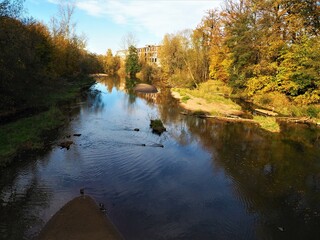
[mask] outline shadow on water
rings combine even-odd
[[[47,207],[50,201],[51,194],[49,189],[38,179],[36,166],[33,164],[29,164],[25,166],[17,168],[13,167],[1,172],[0,197],[0,239],[4,239],[8,240],[15,239],[30,239],[36,236],[43,222],[38,214]],[[23,178],[19,175],[23,173]]]
[[[258,239],[311,239],[319,234],[320,220],[320,151],[318,147],[319,142],[315,145],[306,144],[296,139],[288,131],[283,135],[266,135],[254,127],[236,124],[214,123],[208,121],[202,126],[201,130],[193,124],[189,126],[189,131],[200,138],[203,146],[213,153],[212,161],[224,171],[232,180],[236,197],[241,200],[250,214],[257,214],[255,229]],[[310,129],[294,129],[293,134],[299,132],[299,136],[309,135]],[[319,135],[319,131],[313,134]]]
[[[53,195],[52,190],[46,183],[41,180],[40,168],[46,165],[46,161],[38,162],[38,159],[44,158],[48,151],[50,152],[57,143],[55,140],[61,135],[65,128],[69,128],[67,123],[60,131],[54,130],[46,133],[47,135],[43,137],[46,142],[46,148],[37,152],[25,152],[20,154],[15,160],[15,162],[8,167],[0,170],[0,239],[9,240],[35,239],[45,222],[40,214],[49,206]],[[79,114],[80,108],[78,103],[83,101],[83,95],[75,102],[61,106],[65,115],[67,115],[70,121]]]
[[[306,128],[299,125],[281,125],[281,134],[268,133],[254,125],[238,123],[229,123],[179,114],[183,111],[172,97],[169,90],[158,86],[159,93],[155,94],[134,93],[132,89],[137,80],[113,78],[100,78],[100,83],[92,87],[86,101],[78,105],[71,114],[74,119],[61,134],[61,139],[67,134],[74,132],[81,133],[81,137],[77,138],[69,151],[53,148],[44,156],[16,168],[7,169],[0,177],[0,239],[25,239],[32,238],[48,219],[58,208],[77,194],[79,188],[85,186],[87,193],[91,195],[98,201],[104,202],[109,216],[122,233],[126,239],[315,239],[320,233],[320,134],[318,128]],[[160,118],[168,130],[160,137],[152,133],[149,127],[150,116]],[[150,147],[155,144],[163,144],[164,148]]]

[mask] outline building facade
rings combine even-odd
[[[138,54],[140,61],[151,64],[156,64],[154,65],[160,66],[159,51],[161,47],[160,45],[146,45],[145,47],[137,48]],[[118,56],[123,60],[125,60],[127,53],[128,55],[128,50],[120,50],[115,54]]]
[[[145,62],[147,63],[154,64],[160,66],[159,51],[161,46],[159,45],[145,45],[147,46],[140,48],[136,48],[138,49],[138,53],[140,60]]]

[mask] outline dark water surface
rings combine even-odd
[[[75,142],[69,150],[61,149],[55,143],[53,148],[43,156],[30,158],[23,156],[19,165],[1,172],[0,181],[0,239],[33,239],[50,217],[69,200],[79,195],[79,189],[84,187],[86,193],[90,195],[97,201],[105,204],[109,216],[126,239],[310,239],[320,239],[320,136],[319,129],[307,129],[300,126],[282,126],[282,132],[277,135],[269,134],[253,125],[225,123],[181,115],[179,107],[166,90],[156,94],[144,94],[134,95],[126,88],[131,85],[117,79],[104,79],[93,87],[88,99],[73,106],[72,120],[59,135],[57,143],[69,138]],[[152,133],[149,124],[151,118],[161,118],[168,131],[159,136]],[[74,133],[81,133],[80,137],[73,136]],[[157,144],[163,144],[164,148],[159,148]],[[141,131],[132,131],[137,127]]]

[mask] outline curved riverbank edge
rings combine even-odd
[[[90,196],[84,195],[85,196],[76,197],[65,205],[49,220],[40,233],[37,239],[40,240],[85,240],[89,239],[100,240],[119,240],[123,238],[106,214],[100,210],[96,203]]]
[[[22,116],[7,123],[1,125],[0,132],[0,170],[15,162],[15,159],[20,156],[30,153],[40,152],[50,146],[51,135],[55,135],[58,129],[64,125],[70,119],[62,108],[72,102],[83,94],[97,81],[91,77],[85,77],[69,83],[62,89],[58,89],[52,96],[48,96],[48,104],[44,110],[36,113],[32,112],[30,115]],[[38,103],[34,103],[35,108]]]
[[[270,132],[275,133],[280,133],[280,128],[279,124],[283,122],[289,123],[304,124],[311,126],[320,126],[320,124],[313,120],[305,117],[298,118],[286,117],[278,117],[277,114],[271,111],[256,109],[257,113],[259,111],[265,113],[266,116],[253,116],[253,119],[242,118],[240,117],[244,112],[240,110],[235,110],[234,105],[230,105],[221,103],[213,102],[208,103],[206,100],[198,97],[195,97],[190,94],[188,94],[186,99],[178,92],[171,89],[171,93],[172,97],[178,100],[181,107],[188,111],[181,114],[188,115],[195,115],[199,117],[208,118],[214,119],[227,122],[234,122],[251,123],[259,126],[263,129]],[[214,114],[211,113],[214,112]]]
[[[179,93],[175,91],[171,90],[171,94],[174,98],[179,100],[179,103],[183,108],[192,112],[199,112],[199,111],[207,113],[210,115],[210,113],[215,112],[217,116],[223,117],[234,116],[240,116],[245,113],[241,110],[238,110],[242,107],[234,103],[233,105],[229,105],[224,103],[212,102],[208,102],[204,99],[197,97],[195,97],[190,94],[188,94],[188,98],[184,103],[183,100],[183,96]],[[234,106],[238,106],[240,108],[239,109],[235,109]]]

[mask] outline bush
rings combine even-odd
[[[187,73],[183,72],[177,74],[173,74],[169,79],[169,82],[170,86],[175,87],[179,87],[192,88],[194,87],[194,83],[192,79],[191,79]]]
[[[320,110],[319,106],[318,108],[314,106],[308,106],[306,110],[307,116],[311,117],[312,118],[318,118],[320,115]]]
[[[159,78],[159,68],[154,65],[147,64],[143,64],[142,67],[141,71],[137,74],[137,78],[141,79],[143,81],[148,83],[152,83],[155,79]]]
[[[253,97],[254,103],[263,107],[274,110],[281,113],[286,115],[290,114],[290,110],[289,108],[291,104],[290,105],[290,100],[285,95],[278,92],[269,92],[271,93],[262,94],[258,94]]]

